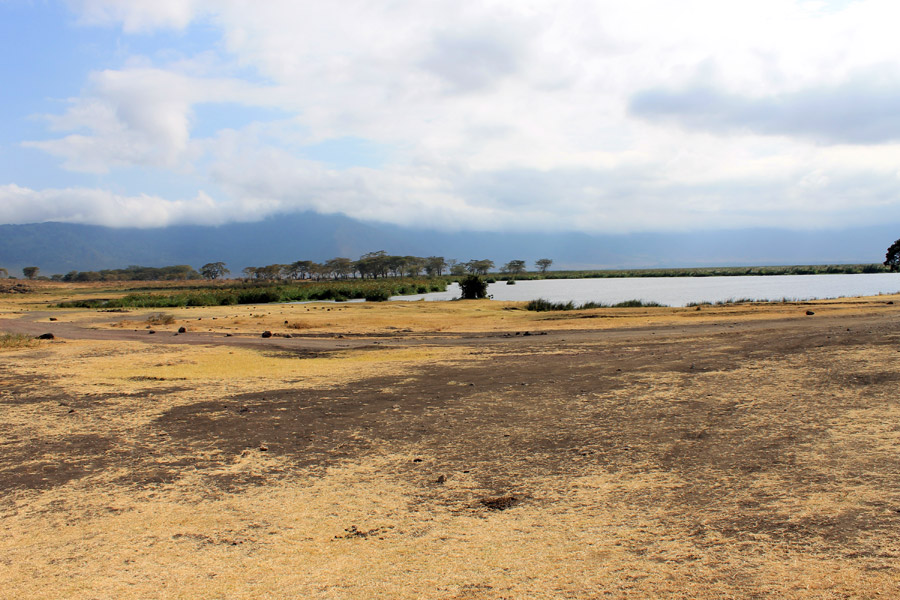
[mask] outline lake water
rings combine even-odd
[[[684,306],[693,302],[713,302],[743,299],[766,300],[803,300],[873,295],[900,292],[900,273],[866,274],[702,277],[644,278],[550,279],[517,282],[514,286],[503,281],[488,285],[488,292],[495,300],[510,301],[527,301],[540,298],[556,302],[572,301],[577,304],[592,301],[613,304],[634,299],[674,306]],[[399,301],[434,300],[451,300],[460,297],[459,287],[455,283],[448,286],[447,291],[413,296],[398,296],[390,299]]]

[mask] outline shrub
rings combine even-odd
[[[390,291],[384,288],[374,288],[366,291],[364,297],[367,302],[380,302],[389,300],[391,296]]]
[[[166,325],[171,324],[175,321],[175,317],[173,315],[165,313],[155,313],[148,316],[146,320],[148,324],[153,325]]]
[[[478,276],[473,274],[467,276],[458,283],[461,289],[461,295],[462,299],[482,299],[487,297],[487,283]]]

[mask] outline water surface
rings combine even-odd
[[[514,285],[508,285],[503,281],[488,285],[488,292],[495,300],[512,301],[526,301],[541,298],[555,302],[573,301],[577,304],[592,301],[612,304],[634,299],[674,306],[684,306],[690,303],[711,302],[745,299],[777,301],[782,299],[803,300],[873,295],[900,292],[900,273],[877,273],[873,274],[845,274],[754,276],[566,279],[519,281]],[[448,285],[447,291],[409,296],[394,296],[391,300],[413,301],[418,300],[453,300],[461,295],[456,283]]]

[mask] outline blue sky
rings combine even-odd
[[[259,220],[271,215],[312,210],[401,225],[449,230],[576,231],[606,233],[743,229],[751,227],[830,229],[900,222],[900,40],[895,32],[900,3],[886,0],[683,0],[639,0],[345,1],[332,2],[188,0],[0,0],[0,223],[64,222],[146,227]]]

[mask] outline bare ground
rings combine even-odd
[[[531,321],[529,329],[371,335],[329,334],[263,339],[251,332],[180,335],[52,322],[58,339],[36,348],[0,354],[0,491],[0,597],[159,598],[841,598],[900,597],[900,362],[900,311],[880,300],[842,314],[746,320],[731,314],[703,321],[586,329],[574,318],[562,330]],[[271,377],[213,371],[191,375],[217,346],[260,356]],[[48,313],[30,311],[0,322],[0,329],[36,334],[49,328]],[[156,360],[135,372],[113,364]]]

